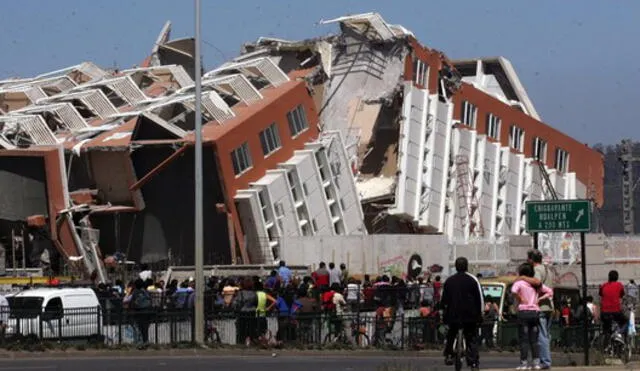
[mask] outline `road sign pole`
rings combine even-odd
[[[586,319],[589,308],[588,309],[586,298],[588,294],[587,290],[586,263],[585,232],[580,232],[581,258],[582,282],[583,316],[584,320],[583,329],[584,365],[589,367],[589,327],[590,325]]]
[[[534,250],[538,250],[539,249],[539,245],[538,232],[534,232],[536,233],[533,233],[533,246]]]

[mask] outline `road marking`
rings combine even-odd
[[[17,367],[0,367],[0,370],[46,370],[55,369],[58,367],[52,366],[19,366]]]

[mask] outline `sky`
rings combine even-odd
[[[261,36],[300,39],[336,33],[337,25],[319,25],[318,21],[348,14],[377,11],[391,24],[401,24],[411,30],[424,45],[440,50],[453,59],[501,55],[511,61],[535,106],[545,122],[585,143],[615,144],[625,137],[640,141],[640,121],[633,114],[640,103],[640,48],[637,39],[640,35],[640,0],[487,0],[430,1],[326,0],[321,1],[261,0],[227,1],[202,0],[202,50],[205,68],[210,69],[239,54],[242,43],[254,41]],[[173,23],[172,38],[194,36],[194,1],[184,0],[122,0],[100,1],[74,0],[22,0],[1,2],[0,16],[0,78],[31,76],[90,60],[104,67],[128,68],[142,61],[150,52],[160,30],[168,19]]]

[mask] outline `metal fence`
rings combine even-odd
[[[444,345],[447,329],[436,317],[421,317],[414,311],[410,310],[403,313],[361,312],[342,314],[299,313],[295,317],[281,316],[274,312],[261,317],[253,313],[224,312],[220,311],[207,313],[205,333],[207,342],[218,345],[233,345],[269,347],[274,346],[316,348],[379,348],[405,350],[440,349]],[[78,342],[84,344],[98,344],[109,347],[130,344],[143,344],[170,345],[193,342],[194,338],[193,312],[188,310],[171,311],[163,310],[140,311],[108,310],[100,307],[52,311],[34,310],[26,308],[0,308],[4,342],[26,339],[41,342]],[[512,322],[486,322],[479,326],[478,343],[484,347],[515,351],[519,347],[517,323]],[[554,324],[552,328],[552,348],[579,351],[583,346],[583,329],[581,325],[565,326]],[[588,340],[594,345],[600,331],[599,326],[591,326]]]

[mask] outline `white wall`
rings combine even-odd
[[[388,235],[378,234],[363,236],[342,236],[298,237],[285,238],[282,242],[284,258],[288,264],[301,265],[310,265],[314,269],[318,267],[319,262],[345,263],[352,274],[382,274],[386,272],[401,276],[406,273],[408,262],[412,255],[418,254],[423,262],[423,272],[427,266],[435,264],[448,267],[449,251],[446,237],[439,235]]]

